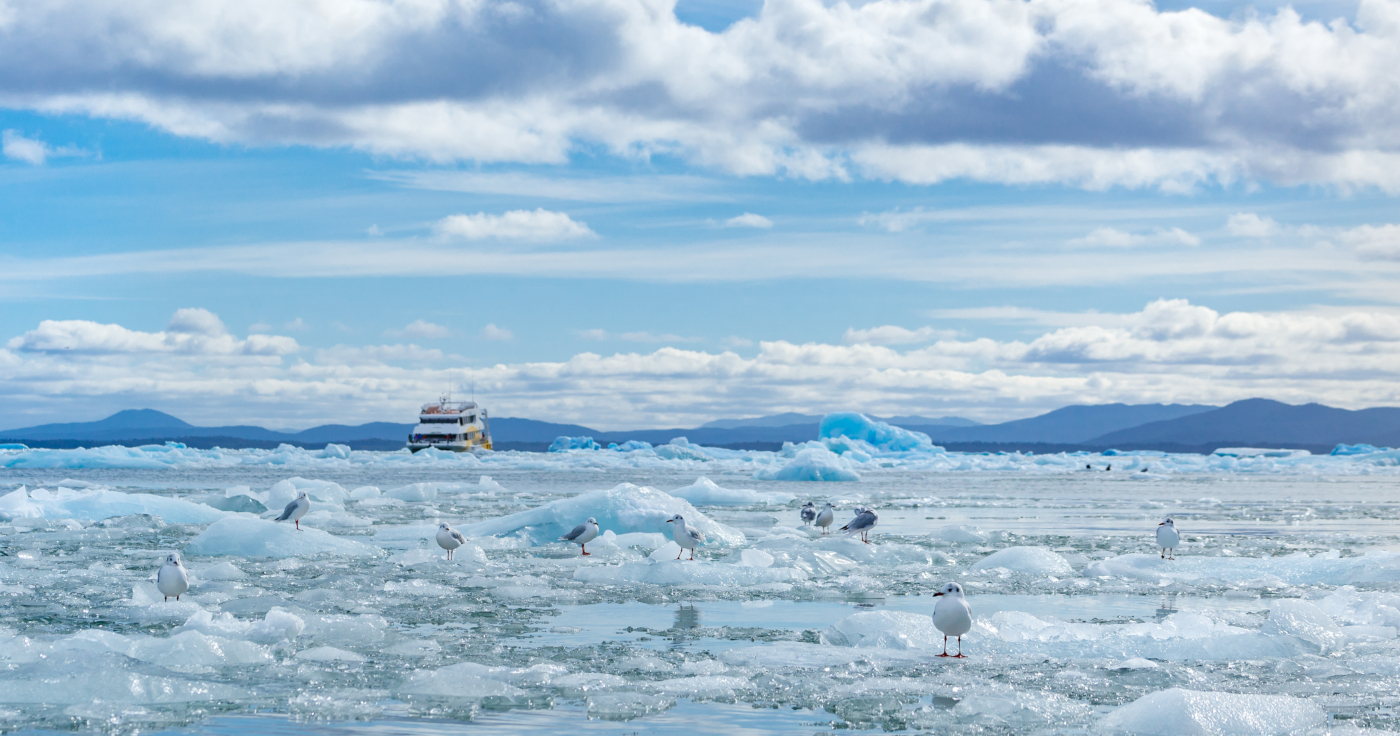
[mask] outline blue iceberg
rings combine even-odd
[[[574,437],[560,436],[553,441],[547,451],[553,453],[566,452],[572,450],[600,450],[601,446],[591,437]]]
[[[878,453],[909,452],[944,454],[943,448],[933,444],[930,437],[923,433],[911,431],[871,419],[860,413],[845,412],[826,415],[821,422],[818,436],[825,441],[843,437],[865,443]]]

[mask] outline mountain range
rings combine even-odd
[[[1069,406],[1035,417],[984,426],[959,417],[889,417],[892,424],[928,434],[934,442],[955,451],[1024,450],[1044,452],[1109,449],[1208,452],[1223,446],[1289,447],[1324,453],[1339,443],[1400,446],[1400,408],[1375,408],[1351,411],[1316,404],[1292,405],[1264,399],[1248,399],[1222,407],[1202,405],[1118,404]],[[174,440],[198,447],[273,447],[281,443],[318,447],[334,441],[359,449],[398,449],[414,425],[383,422],[354,425],[324,425],[292,433],[247,425],[199,427],[154,409],[126,410],[95,422],[51,424],[0,431],[0,442],[21,442],[34,446],[70,447],[100,443],[132,444]],[[749,419],[715,421],[696,428],[652,429],[606,432],[583,426],[504,417],[491,419],[492,436],[499,449],[543,450],[557,436],[591,436],[601,443],[641,440],[661,444],[681,435],[698,444],[754,449],[775,449],[783,442],[815,439],[821,416],[790,413]]]

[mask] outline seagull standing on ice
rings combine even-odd
[[[560,538],[561,540],[576,543],[580,545],[582,551],[582,555],[591,555],[586,550],[586,544],[596,538],[599,533],[599,528],[594,518],[590,517],[584,523],[580,524],[568,533]]]
[[[933,623],[944,635],[944,650],[940,657],[965,658],[961,651],[961,636],[969,632],[972,626],[972,614],[964,596],[963,588],[958,583],[948,582],[933,596],[942,598],[934,604]],[[946,652],[948,636],[956,636],[958,643],[958,654],[950,655]]]
[[[1159,547],[1162,548],[1161,557],[1164,559],[1170,559],[1174,560],[1174,548],[1180,543],[1180,536],[1171,517],[1164,520],[1166,521],[1160,523],[1156,531],[1156,537]],[[1168,557],[1169,549],[1172,554]]]
[[[167,557],[165,562],[157,573],[157,587],[167,601],[172,595],[178,601],[181,594],[187,591],[189,587],[189,580],[186,568],[183,567],[178,553],[170,553]]]
[[[453,560],[454,550],[466,543],[465,537],[458,531],[451,528],[446,522],[441,522],[436,535],[436,540],[440,547],[447,551],[447,559]]]
[[[809,501],[801,508],[800,517],[804,524],[810,526],[816,517],[817,511],[813,502]]]
[[[299,522],[300,518],[304,517],[309,510],[310,506],[306,491],[302,490],[298,492],[297,498],[286,506],[280,516],[274,520],[278,522],[289,520],[293,520],[296,527],[300,531]]]
[[[878,521],[878,515],[873,509],[865,508],[857,508],[855,517],[839,530],[848,532],[848,536],[858,534],[863,542],[869,544],[868,534],[876,525]]]
[[[676,523],[672,530],[672,538],[682,548],[678,555],[677,560],[681,559],[680,555],[686,548],[691,550],[690,560],[694,560],[694,549],[705,542],[706,536],[698,530],[689,527],[681,515],[677,514],[671,519],[667,520],[667,523]]]
[[[828,503],[826,507],[815,517],[815,525],[822,528],[822,534],[828,533],[830,525],[834,522],[834,504]]]

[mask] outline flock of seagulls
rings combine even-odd
[[[961,585],[955,582],[947,582],[933,595],[939,599],[935,604],[932,620],[935,626],[944,636],[944,650],[940,657],[964,658],[961,649],[961,637],[971,630],[973,617]],[[178,553],[170,553],[157,573],[157,587],[167,602],[172,596],[177,600],[189,589],[189,577]],[[665,522],[675,525],[670,529],[672,538],[680,548],[676,559],[680,560],[685,550],[691,550],[689,560],[694,560],[694,550],[706,541],[705,533],[688,525],[682,515],[676,514]],[[869,507],[855,507],[855,517],[838,529],[850,536],[859,536],[862,542],[869,544],[869,532],[878,524],[878,513]],[[813,501],[809,501],[799,510],[803,525],[821,528],[823,535],[828,534],[835,518],[835,506],[831,502],[819,510]],[[1172,518],[1167,518],[1157,526],[1156,539],[1163,559],[1174,560],[1174,549],[1180,542],[1180,535]],[[587,556],[586,544],[599,536],[600,530],[595,518],[591,517],[558,539],[580,545],[582,555]],[[439,546],[446,551],[447,559],[453,559],[454,551],[466,543],[465,537],[446,522],[441,522],[435,538]],[[300,531],[299,521],[311,508],[306,491],[302,490],[274,521],[278,522],[291,520]],[[958,652],[951,655],[947,653],[948,637],[956,638]]]

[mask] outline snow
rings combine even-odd
[[[595,518],[600,527],[618,534],[639,533],[667,533],[666,521],[676,514],[684,516],[688,524],[706,534],[706,547],[730,547],[742,545],[746,540],[742,532],[712,521],[688,502],[651,488],[624,483],[611,489],[587,492],[525,511],[461,527],[464,536],[475,537],[515,535],[528,540],[533,545],[550,544],[588,518]]]
[[[377,556],[382,553],[378,548],[348,539],[337,537],[318,529],[304,528],[299,531],[292,524],[267,521],[240,515],[229,515],[212,524],[186,545],[185,552],[191,555],[214,556],[229,555],[247,557],[267,557],[280,558],[326,554],[352,556]]]
[[[721,487],[703,475],[692,485],[670,491],[669,495],[682,499],[699,506],[743,506],[759,504],[784,505],[796,499],[794,494],[782,492],[763,492],[746,489],[731,489]]]
[[[1144,736],[1193,736],[1211,734],[1295,734],[1323,725],[1327,719],[1326,713],[1319,707],[1303,699],[1282,695],[1238,694],[1172,688],[1151,694],[1117,708],[1102,718],[1097,725],[1099,730],[1111,733],[1140,734]]]

